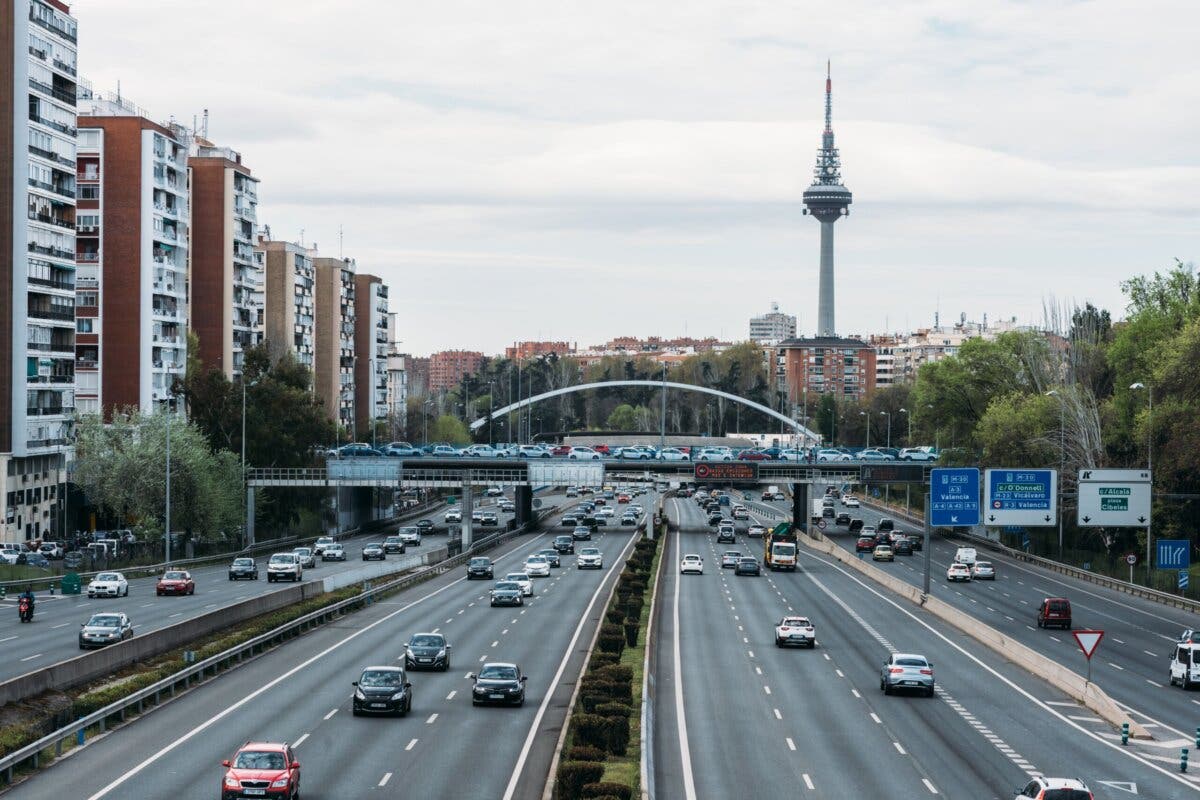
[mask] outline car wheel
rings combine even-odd
[[[1176,680],[1174,676],[1169,673],[1169,685],[1171,686],[1175,686],[1176,684]]]
[[[128,597],[128,593],[129,591],[128,586],[126,586],[123,593],[123,596]]]
[[[352,708],[352,715],[355,716],[361,716],[361,711],[357,708]]]
[[[927,691],[926,696],[930,698],[934,697],[936,693],[935,687],[931,686]]]
[[[782,642],[780,638],[776,637],[775,640],[775,645],[778,647],[782,647]]]

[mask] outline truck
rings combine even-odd
[[[811,524],[815,526],[824,516],[824,508],[825,508],[823,499],[819,498],[812,501]]]
[[[763,500],[772,500],[783,499],[783,495],[779,490],[778,486],[769,484],[763,492],[762,496]]]
[[[771,570],[795,570],[797,563],[797,536],[789,523],[784,522],[772,528],[764,539],[765,550],[764,555],[764,565]]]

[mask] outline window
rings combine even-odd
[[[77,294],[77,305],[81,307],[87,306],[94,307],[98,305],[98,292],[92,291],[82,291]]]
[[[78,317],[76,320],[77,332],[82,333],[94,333],[93,326],[94,321],[92,318]]]
[[[99,198],[99,187],[95,185],[84,185],[79,187],[79,199],[95,200]]]

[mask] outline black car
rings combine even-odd
[[[836,515],[835,520],[835,525],[844,525],[849,526],[851,522],[851,518],[848,512],[841,512]]]
[[[480,579],[494,579],[493,563],[489,557],[474,557],[469,560],[467,567],[467,580]]]
[[[923,534],[917,533],[915,534],[909,534],[907,538],[914,551],[921,551],[923,548]]]
[[[417,633],[412,636],[406,646],[405,659],[405,665],[407,669],[438,669],[442,671],[448,671],[450,667],[450,658],[448,652],[451,648],[442,634],[434,633]]]
[[[561,568],[561,560],[558,551],[553,548],[547,548],[545,549],[539,550],[537,554],[545,557],[550,564],[551,568]]]
[[[498,526],[499,522],[497,513],[492,511],[485,511],[481,516],[481,525],[493,527]]]
[[[721,522],[723,515],[718,511],[714,511],[709,514],[708,519],[708,525],[711,527],[715,527]]]
[[[77,570],[83,567],[85,559],[83,553],[79,551],[69,551],[64,556],[63,565],[65,570]]]
[[[575,526],[572,532],[572,538],[577,541],[590,541],[591,539],[592,529],[585,525]]]
[[[412,691],[404,669],[396,666],[369,666],[364,669],[358,680],[353,682],[355,689],[352,702],[352,711],[355,716],[365,713],[386,713],[406,715],[412,710]]]
[[[403,554],[406,548],[404,543],[398,535],[387,536],[383,543],[383,547],[386,553],[394,553]]]
[[[556,551],[561,554],[574,554],[575,550],[573,537],[560,535],[555,537],[553,546]]]
[[[472,705],[499,704],[520,706],[524,704],[526,678],[517,665],[510,663],[485,663],[477,674],[472,672],[471,676],[475,681],[472,692]]]
[[[561,527],[574,528],[578,523],[578,516],[571,514],[562,516],[560,523]]]
[[[864,523],[861,518],[852,518],[849,523],[849,529],[850,533],[857,533],[863,529]]]
[[[886,517],[882,517],[877,525],[877,530],[886,532],[891,531],[895,528],[894,520]]]
[[[913,555],[913,547],[911,539],[906,536],[900,536],[892,545],[893,555]]]
[[[493,607],[501,605],[509,605],[524,606],[524,599],[520,584],[514,581],[498,581],[490,592],[490,605]]]
[[[382,543],[376,542],[365,544],[361,552],[362,561],[375,560],[386,561],[386,552],[385,547]]]
[[[234,559],[229,568],[228,576],[230,581],[245,579],[254,580],[258,580],[259,576],[258,566],[253,558],[244,557]]]
[[[421,519],[414,524],[423,533],[432,531],[434,524],[432,520],[428,519]]]
[[[760,575],[760,567],[757,559],[750,557],[742,557],[738,562],[735,568],[735,575],[752,575],[756,576]]]

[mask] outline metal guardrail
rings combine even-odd
[[[12,784],[14,769],[26,762],[31,762],[35,769],[39,767],[42,752],[52,748],[56,757],[62,755],[63,743],[72,740],[83,743],[88,728],[96,726],[104,733],[111,717],[117,716],[123,722],[130,707],[140,714],[148,702],[157,707],[164,693],[174,696],[180,683],[185,690],[195,681],[202,681],[210,671],[215,676],[221,669],[258,654],[271,645],[302,634],[311,627],[322,624],[361,605],[374,602],[377,596],[405,589],[435,577],[465,563],[472,557],[525,533],[524,528],[494,534],[481,540],[469,549],[429,567],[366,590],[357,595],[305,615],[185,668],[124,698],[76,720],[7,755],[0,757],[0,772],[8,785]],[[539,517],[557,512],[556,506],[545,510]]]
[[[1133,596],[1195,613],[1200,613],[1200,602],[1094,572],[1009,547],[986,537],[968,533],[952,532],[944,535],[948,538],[957,538],[1005,555],[1015,560],[1021,561]],[[871,509],[904,518],[914,525],[924,525],[923,519],[871,502],[863,501]]]
[[[327,534],[309,537],[290,537],[265,541],[240,550],[148,565],[123,567],[117,566],[105,569],[77,573],[81,579],[91,578],[100,572],[118,572],[135,577],[143,577],[160,573],[168,567],[183,568],[268,552],[304,544]],[[42,577],[4,582],[0,582],[0,587],[9,592],[50,584],[56,584],[62,579],[63,575],[48,575]],[[405,521],[414,516],[420,516],[441,505],[440,501],[432,501],[410,509],[403,513],[379,522],[386,524]],[[335,539],[349,538],[364,533],[359,527],[336,535]]]

